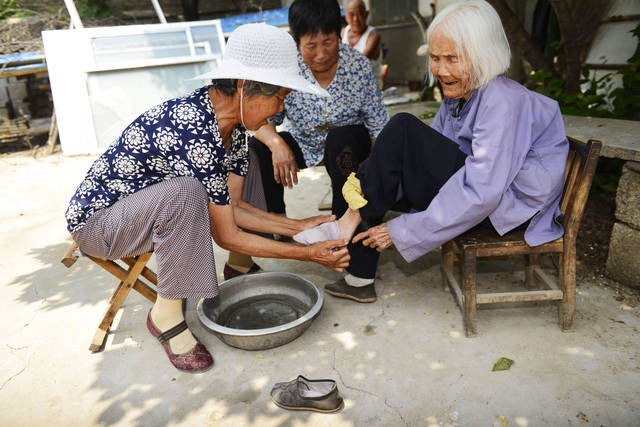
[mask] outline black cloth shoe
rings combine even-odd
[[[337,297],[349,299],[362,303],[369,303],[374,302],[377,300],[374,283],[361,287],[355,287],[347,284],[344,278],[330,284],[325,285],[325,291],[329,294]]]
[[[229,266],[228,263],[225,263],[223,274],[224,280],[228,280],[235,277],[245,274],[250,274],[255,273],[261,271],[261,267],[255,263],[250,268],[247,273],[244,273]]]
[[[290,410],[307,410],[326,413],[338,411],[343,405],[343,399],[339,392],[335,381],[328,379],[320,379],[316,380],[308,379],[301,375],[292,381],[280,383],[276,383],[271,391],[272,400],[277,406]]]

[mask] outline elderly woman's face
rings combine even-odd
[[[440,83],[445,96],[451,99],[456,99],[463,98],[467,101],[472,95],[470,71],[468,65],[468,61],[463,61],[458,56],[456,44],[449,38],[438,32],[437,32],[431,35],[429,42],[430,68],[433,75]]]
[[[326,72],[336,65],[338,60],[339,39],[336,33],[327,34],[319,32],[315,35],[307,34],[300,37],[299,44],[299,48],[303,59],[314,74]]]
[[[243,103],[243,110],[244,122],[247,128],[252,131],[256,131],[261,127],[267,124],[267,120],[272,117],[278,112],[284,111],[284,100],[286,96],[292,89],[283,88],[274,96],[259,95],[245,96]]]

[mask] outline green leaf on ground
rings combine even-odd
[[[501,371],[508,370],[514,362],[513,360],[503,357],[501,357],[494,365],[492,371]]]

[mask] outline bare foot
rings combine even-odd
[[[350,241],[357,228],[361,221],[361,217],[358,210],[353,210],[348,208],[344,215],[338,220],[340,231],[340,237],[346,241]]]
[[[348,209],[345,213],[339,220],[320,224],[320,225],[303,231],[293,236],[294,241],[303,244],[308,245],[328,240],[336,240],[341,238],[347,242],[351,239],[357,227],[361,221],[359,211]]]

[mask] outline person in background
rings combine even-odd
[[[347,45],[339,42],[342,23],[339,4],[336,0],[295,0],[289,10],[289,29],[297,44],[299,73],[309,84],[326,90],[331,96],[327,98],[293,89],[285,98],[284,111],[272,122],[261,127],[250,141],[250,150],[256,154],[259,160],[259,167],[268,212],[285,215],[284,186],[291,188],[298,183],[297,174],[300,169],[316,166],[323,163],[330,178],[333,192],[332,213],[338,217],[346,211],[347,205],[339,192],[351,172],[356,171],[361,162],[367,158],[378,134],[389,119],[382,96],[369,62],[363,55]],[[224,278],[228,279],[241,274],[257,272],[260,268],[251,258],[231,251],[224,269]],[[244,199],[253,206],[260,207],[260,203],[254,199]],[[276,132],[276,124],[282,123],[282,132]],[[251,179],[253,167],[249,169],[247,180]]]
[[[169,100],[148,110],[127,126],[121,135],[93,164],[71,199],[66,214],[68,229],[81,251],[94,257],[115,260],[154,251],[158,266],[158,295],[146,319],[147,329],[162,345],[171,363],[182,372],[200,372],[213,366],[212,355],[191,333],[184,319],[182,303],[185,298],[214,298],[219,294],[212,239],[222,248],[256,256],[313,261],[338,272],[348,265],[349,255],[342,240],[307,247],[270,240],[242,230],[289,235],[331,219],[329,215],[300,220],[290,219],[264,212],[242,201],[241,196],[248,165],[247,132],[259,129],[277,112],[282,110],[285,97],[291,89],[314,93],[320,97],[329,95],[298,75],[296,44],[286,31],[266,24],[248,24],[239,27],[230,35],[223,59],[217,68],[195,78],[212,82],[183,97]]]
[[[382,79],[382,58],[381,41],[379,33],[372,27],[367,25],[368,12],[365,3],[361,0],[349,0],[345,8],[345,18],[347,25],[342,32],[342,42],[351,46],[366,56],[370,61],[379,87],[382,89],[383,84]]]

